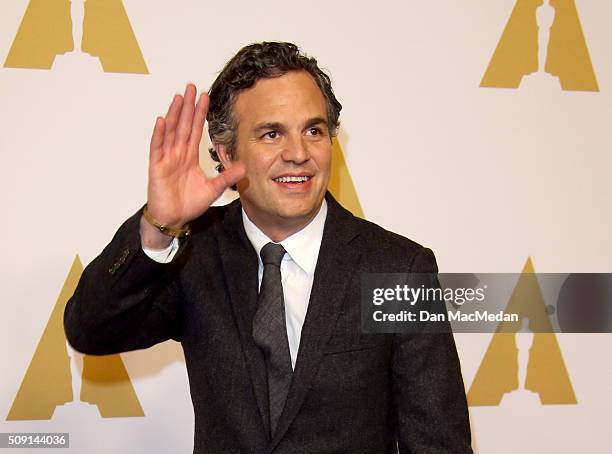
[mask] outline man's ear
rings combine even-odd
[[[233,164],[232,160],[227,146],[218,142],[214,142],[213,145],[220,161],[224,168],[229,169]]]

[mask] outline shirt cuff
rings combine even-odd
[[[179,248],[179,240],[176,238],[174,238],[171,244],[166,248],[162,250],[156,250],[152,249],[142,248],[144,253],[150,258],[155,261],[159,263],[167,263],[171,262]]]

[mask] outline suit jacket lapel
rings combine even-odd
[[[272,450],[282,438],[299,410],[317,372],[323,355],[323,348],[330,336],[337,319],[346,290],[359,255],[348,243],[357,236],[356,223],[352,215],[338,204],[328,192],[326,197],[328,204],[328,212],[316,267],[314,280],[306,316],[302,330],[299,350],[292,382],[284,409],[279,420],[278,426],[273,436],[270,448]]]
[[[252,335],[252,322],[257,304],[258,278],[258,262],[257,255],[246,235],[242,221],[241,206],[238,199],[228,207],[223,223],[224,231],[219,233],[218,240],[220,255],[223,268],[223,275],[226,280],[233,312],[239,331],[246,363],[250,374],[257,403],[262,420],[264,433],[269,436],[270,430],[266,367],[263,355],[254,343]]]

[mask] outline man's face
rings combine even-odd
[[[332,148],[328,126],[325,99],[313,78],[306,71],[293,71],[278,77],[260,80],[252,87],[239,94],[234,105],[234,114],[238,124],[234,160],[245,165],[246,177],[237,183],[243,207],[250,219],[264,231],[293,230],[302,228],[315,216],[321,205],[329,180]]]

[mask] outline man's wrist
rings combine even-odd
[[[141,245],[143,249],[154,250],[164,250],[170,246],[174,238],[160,232],[156,227],[151,224],[141,215],[140,224],[140,231]]]
[[[146,221],[157,229],[161,233],[168,236],[176,238],[182,238],[188,236],[191,232],[190,227],[188,223],[183,224],[181,227],[174,227],[160,222],[152,216],[148,209],[148,205],[145,205],[143,211],[143,217]]]
[[[177,238],[173,238],[171,243],[168,247],[162,250],[142,248],[143,252],[151,259],[159,263],[165,264],[171,262],[176,254],[179,248],[179,241]]]

